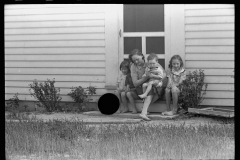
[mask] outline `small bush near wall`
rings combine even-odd
[[[93,96],[91,95],[96,94],[96,88],[92,86],[87,87],[87,90],[85,90],[80,86],[78,87],[73,87],[71,88],[71,92],[67,94],[75,101],[73,102],[76,102],[77,103],[79,108],[78,107],[79,111],[82,111],[86,107],[88,102],[89,102],[90,99],[91,101],[90,96]]]
[[[200,103],[204,100],[204,96],[206,93],[206,91],[208,84],[205,84],[204,81],[205,74],[204,74],[203,70],[200,69],[189,73],[187,76],[186,80],[183,81],[183,83],[179,85],[180,92],[179,99],[179,105],[183,108],[187,110],[189,107],[192,108],[198,108],[200,107]]]
[[[48,79],[43,83],[37,82],[37,80],[35,80],[34,79],[33,84],[29,84],[30,88],[29,91],[32,97],[33,96],[36,100],[37,98],[38,102],[37,105],[40,107],[44,107],[48,113],[49,112],[55,111],[58,109],[59,105],[59,103],[61,100],[62,99],[60,95],[60,88],[55,88],[54,83],[55,83],[54,78],[52,81]]]
[[[18,93],[17,93],[12,97],[14,98],[10,98],[6,104],[5,107],[5,111],[16,111],[19,106],[19,104]]]

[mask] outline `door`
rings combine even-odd
[[[137,5],[123,5],[119,6],[119,61],[119,65],[123,59],[127,59],[131,51],[136,48],[140,49],[144,55],[146,59],[150,53],[156,53],[158,56],[159,62],[165,69],[165,45],[164,12],[164,5],[157,4],[157,5]]]

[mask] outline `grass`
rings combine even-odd
[[[5,142],[6,154],[13,158],[20,159],[15,156],[23,155],[28,156],[35,155],[35,157],[46,157],[55,156],[54,160],[59,158],[63,159],[65,154],[66,159],[131,159],[202,159],[234,159],[234,124],[213,125],[202,125],[197,128],[191,127],[168,125],[169,126],[163,125],[153,126],[141,124],[137,125],[100,125],[99,127],[87,125],[78,121],[63,121],[55,120],[47,122],[30,118],[28,121],[5,121]]]

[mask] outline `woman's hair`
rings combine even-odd
[[[120,72],[122,68],[126,68],[128,71],[129,74],[130,72],[130,64],[128,60],[123,60],[125,61],[121,62],[120,67]]]
[[[144,61],[145,62],[144,56],[140,50],[138,49],[134,49],[134,51],[133,49],[129,55],[129,60],[133,63],[134,63],[132,59],[132,56],[137,55],[142,56],[142,58]]]
[[[151,60],[155,59],[157,63],[158,61],[158,56],[154,53],[150,53],[148,57],[147,58],[148,61]]]
[[[172,56],[172,57],[169,63],[169,68],[172,69],[172,62],[174,59],[178,59],[180,62],[180,67],[182,68],[183,67],[183,63],[182,59],[179,55],[176,55]]]

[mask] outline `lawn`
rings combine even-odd
[[[235,154],[234,124],[210,125],[203,125],[196,128],[194,127],[186,127],[183,125],[178,126],[172,125],[162,125],[150,126],[142,124],[134,125],[98,125],[98,127],[94,125],[88,125],[78,121],[61,121],[57,120],[46,122],[34,119],[31,119],[27,121],[5,121],[5,133],[6,155],[12,159],[21,159],[18,157],[35,157],[33,159],[61,159],[118,159],[128,160],[149,159],[233,159]]]

